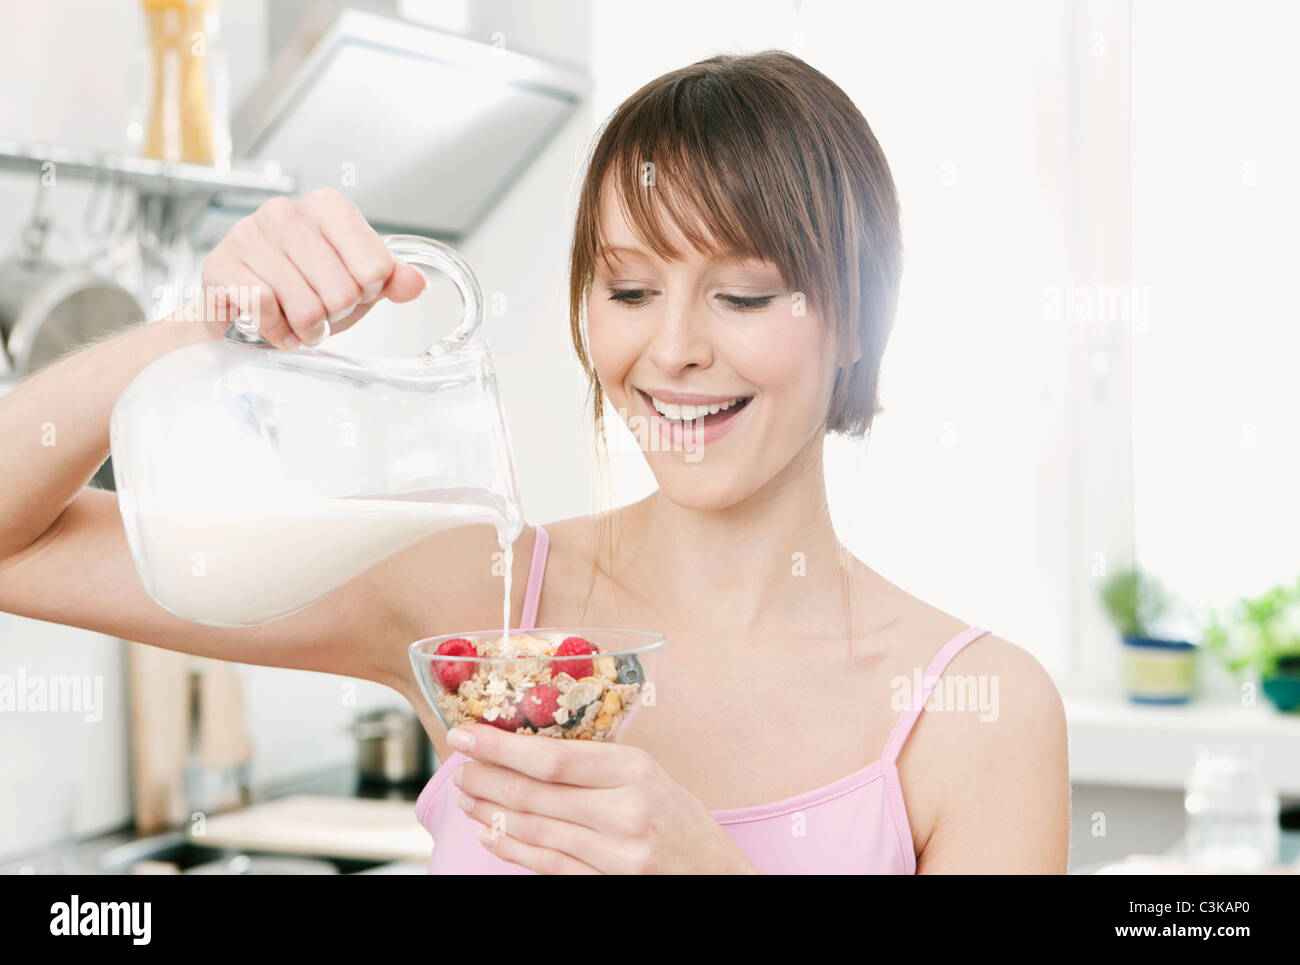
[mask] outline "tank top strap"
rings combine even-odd
[[[930,663],[921,679],[920,689],[912,692],[911,697],[896,723],[886,744],[882,760],[887,765],[892,765],[895,761],[934,688],[938,683],[951,660],[966,646],[990,631],[976,626],[971,626],[957,635],[941,648]]]
[[[540,597],[549,546],[549,537],[545,529],[540,525],[535,525],[535,539],[519,630],[535,629]]]

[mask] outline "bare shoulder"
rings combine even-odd
[[[1063,703],[1054,680],[1029,647],[987,631],[962,647],[947,663],[902,748],[896,763],[920,872],[1064,872],[1068,858],[1069,802],[1067,729]],[[876,593],[891,598],[898,614],[889,630],[897,649],[891,662],[920,676],[947,643],[971,627],[971,622],[941,611],[882,580],[886,588]]]
[[[977,683],[983,678],[988,692],[1015,695],[1016,710],[1032,714],[1060,706],[1059,693],[1050,675],[1029,650],[990,632],[986,632],[965,645],[947,664],[943,672],[943,677],[973,677]],[[973,626],[971,622],[945,612],[911,595],[879,576],[874,576],[873,600],[884,601],[876,608],[895,615],[883,629],[889,632],[896,648],[895,663],[900,666],[927,668],[943,647]]]
[[[921,714],[897,762],[921,872],[1064,872],[1068,855],[1069,819],[1068,737],[1063,702],[1050,674],[1028,649],[988,632],[964,647],[945,667],[934,699]]]
[[[1035,719],[1041,712],[1060,710],[1063,714],[1063,705],[1054,680],[1036,657],[1026,649],[990,632],[979,637],[961,650],[949,663],[946,673],[961,676],[971,675],[989,677],[991,693],[995,686],[999,693],[1011,699],[1005,710],[1012,718]]]
[[[594,562],[598,570],[606,571],[611,563],[608,554],[618,552],[618,536],[628,514],[634,507],[625,506],[608,512],[571,517],[543,524],[549,539],[551,560],[548,564],[548,572],[552,566],[569,574],[590,572]]]
[[[611,534],[615,534],[632,513],[638,510],[641,504],[637,503],[620,507],[606,512],[585,514],[545,523],[544,527],[549,535],[571,545],[587,547],[594,546],[596,540]]]
[[[976,762],[999,761],[1052,749],[1065,733],[1064,706],[1054,680],[1038,659],[1027,649],[989,631],[968,643],[947,662],[900,756],[900,767],[914,762],[933,774],[976,770]],[[917,640],[917,667],[926,666],[938,651],[932,634]],[[949,618],[938,638],[949,641],[969,627],[967,623]]]
[[[552,545],[571,551],[583,550],[590,545],[595,537],[598,517],[594,515],[584,515],[554,521],[543,524]]]
[[[971,767],[973,761],[983,761],[985,768],[970,774],[971,779],[985,785],[1032,762],[1065,764],[1066,722],[1063,702],[1054,680],[1036,657],[1025,648],[989,632],[963,648],[949,663],[944,675],[959,681],[959,690],[980,695],[974,713],[946,713],[936,731],[943,731],[950,740],[938,742],[945,768]]]

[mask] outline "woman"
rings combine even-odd
[[[544,740],[471,724],[443,734],[412,680],[405,649],[415,638],[499,624],[501,584],[491,571],[495,532],[470,526],[432,537],[386,560],[305,612],[255,629],[227,630],[191,625],[156,606],[137,582],[113,495],[83,487],[108,454],[108,415],[119,392],[147,364],[173,348],[222,335],[223,322],[169,320],[136,328],[72,356],[29,380],[0,403],[4,524],[0,539],[0,608],[213,658],[341,673],[386,683],[411,700],[445,763],[423,793],[417,811],[435,840],[431,871],[580,872],[1064,872],[1067,860],[1069,799],[1063,707],[1050,678],[1026,651],[912,597],[842,549],[828,514],[821,457],[825,432],[864,435],[876,410],[877,375],[895,309],[901,262],[900,218],[890,169],[866,121],[839,87],[797,57],[772,52],[713,58],[655,79],[616,110],[598,137],[581,194],[571,259],[571,331],[601,420],[605,397],[623,419],[660,430],[643,437],[658,491],[613,513],[527,528],[515,547],[512,608],[523,626],[622,626],[660,630],[669,638],[652,710],[637,716],[620,745]],[[316,192],[297,202],[275,199],[235,226],[205,262],[204,285],[259,291],[261,333],[280,348],[313,345],[357,322],[378,299],[414,299],[424,279],[392,258],[357,210],[337,192]],[[1007,698],[978,708],[950,706],[953,680]],[[924,673],[936,696],[903,687]],[[57,446],[42,445],[42,426],[56,426]]]

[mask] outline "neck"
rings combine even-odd
[[[818,436],[774,478],[744,500],[720,510],[689,508],[674,503],[659,490],[631,508],[620,536],[634,586],[654,588],[646,593],[672,613],[690,613],[693,621],[715,615],[733,635],[791,626],[834,633],[843,631],[840,544],[833,527],[827,504],[822,459],[822,440]]]

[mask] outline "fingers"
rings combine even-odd
[[[391,251],[364,218],[358,208],[338,191],[317,190],[303,198],[302,207],[324,240],[330,245],[358,287],[358,298],[363,304],[377,300],[393,273],[395,264]]]
[[[254,219],[264,242],[251,255],[259,273],[270,269],[263,266],[262,258],[281,263],[286,262],[296,269],[297,277],[315,295],[312,314],[300,316],[284,301],[280,301],[286,316],[303,342],[309,345],[319,344],[328,333],[328,323],[340,320],[350,314],[361,300],[361,287],[334,248],[322,235],[317,224],[293,203],[285,199],[274,199],[257,210]],[[277,296],[287,297],[304,306],[309,304],[296,284],[293,289],[282,291],[277,288]]]
[[[382,296],[394,302],[401,303],[412,300],[422,293],[427,286],[427,278],[422,271],[402,262],[397,262],[394,271],[381,292]]]
[[[258,294],[260,334],[281,349],[322,343],[331,333],[343,331],[365,315],[373,304],[384,296],[398,303],[412,300],[424,290],[428,281],[420,270],[395,261],[390,250],[352,202],[336,190],[316,190],[297,202],[275,197],[236,224],[204,262],[204,284],[215,289],[251,285]],[[216,299],[221,305],[234,304],[238,299],[221,296]]]
[[[598,792],[594,797],[591,789],[575,787],[538,780],[510,768],[474,761],[459,766],[452,781],[469,797],[490,802],[507,809],[560,820],[593,829],[599,829],[604,809]]]
[[[241,261],[210,260],[204,266],[205,315],[212,320],[233,322],[241,316],[254,320],[263,338],[280,348],[296,348],[299,342],[282,313],[271,286]]]
[[[593,868],[564,853],[523,843],[508,835],[495,835],[487,828],[481,828],[478,837],[485,849],[503,859],[529,869],[541,875],[582,874],[599,874]]]
[[[300,269],[280,245],[268,239],[259,231],[251,231],[244,237],[244,265],[266,280],[273,291],[278,310],[292,332],[302,343],[311,346],[320,344],[330,334],[326,307],[313,285],[306,279]]]
[[[537,740],[532,734],[513,734],[485,724],[472,723],[459,725],[447,734],[450,745],[478,761],[498,765],[545,782],[596,788],[620,786],[628,782],[635,756],[645,753],[635,748],[605,742],[568,740]],[[462,743],[467,737],[473,746]]]
[[[365,220],[359,209],[338,191],[319,190],[311,192],[303,201],[303,209],[313,221],[325,241],[333,248],[360,290],[359,301],[346,316],[330,319],[336,331],[342,331],[364,316],[375,302],[383,298],[399,303],[414,300],[427,286],[427,278],[421,271],[396,260],[383,240]]]
[[[507,811],[496,805],[462,795],[458,805],[472,818],[483,824],[478,833],[478,839],[485,849],[505,860],[522,866],[539,874],[599,874],[597,870],[574,856],[573,851],[596,849],[598,842],[593,840],[594,833],[587,829],[549,818]]]
[[[579,864],[589,872],[593,869],[578,857],[584,854],[598,854],[600,850],[599,836],[591,829],[553,818],[524,812],[509,810],[494,802],[479,800],[462,794],[458,804],[471,818],[483,825],[489,837],[479,836],[487,844],[506,835],[516,843],[534,849],[556,852],[568,861]]]

